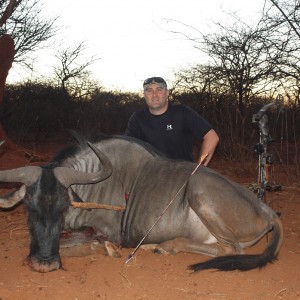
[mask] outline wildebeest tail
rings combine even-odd
[[[205,262],[191,265],[187,268],[195,272],[197,271],[209,269],[216,269],[222,271],[228,271],[235,270],[246,271],[257,268],[261,268],[265,267],[269,263],[273,263],[277,258],[278,253],[282,243],[283,237],[283,232],[281,223],[278,217],[273,224],[272,236],[266,248],[262,254],[252,255],[238,255],[222,256],[211,259]]]

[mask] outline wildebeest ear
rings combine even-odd
[[[83,202],[83,200],[71,189],[73,188],[68,188],[68,192],[69,198],[71,202]]]
[[[7,194],[2,197],[0,197],[0,207],[3,208],[10,208],[12,207],[23,199],[26,193],[26,186],[24,185],[22,185],[18,190],[11,192]]]

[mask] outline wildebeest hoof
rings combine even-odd
[[[108,241],[105,241],[104,243],[104,247],[108,256],[112,256],[113,257],[118,258],[122,257],[122,254],[120,248],[118,247],[114,244]]]
[[[162,248],[160,247],[158,247],[154,249],[153,252],[154,254],[158,254],[167,255],[170,253],[166,251]]]

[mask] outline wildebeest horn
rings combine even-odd
[[[79,184],[96,183],[103,180],[107,179],[111,175],[113,170],[112,165],[110,161],[104,153],[100,151],[100,150],[90,143],[87,144],[92,148],[95,153],[101,162],[103,167],[101,171],[97,172],[88,173],[88,172],[79,171],[65,167],[58,167],[54,169],[55,176],[60,182],[60,183],[66,187],[68,187],[73,184]]]
[[[26,193],[26,186],[22,184],[21,188],[15,191],[10,193],[3,197],[0,197],[0,207],[3,208],[10,208],[12,207],[23,199]]]
[[[30,186],[32,184],[37,181],[41,174],[41,168],[37,166],[25,166],[27,167],[22,167],[14,169],[8,170],[0,171],[0,182],[17,182],[25,184],[26,186]]]
[[[41,174],[41,168],[36,166],[26,166],[28,167],[23,167],[15,169],[10,170],[0,171],[0,182],[16,182],[25,184],[21,188],[0,198],[0,207],[5,208],[9,208],[13,206],[22,200],[26,193],[26,186],[30,186],[32,184],[37,181]]]

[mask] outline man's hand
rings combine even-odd
[[[204,155],[208,153],[208,155],[206,159],[203,164],[205,166],[207,166],[212,158],[213,155],[219,141],[219,138],[216,132],[212,129],[210,131],[206,133],[206,134],[203,138],[203,140],[201,149],[200,156],[197,163],[200,163],[201,157]]]

